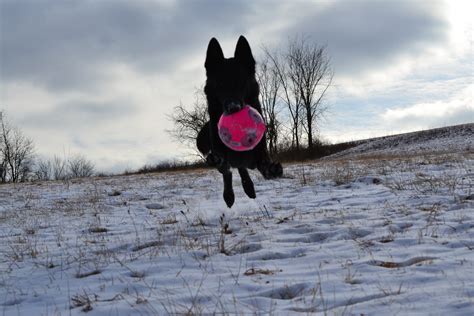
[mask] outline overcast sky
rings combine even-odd
[[[246,36],[258,61],[262,44],[271,48],[284,45],[289,37],[304,34],[317,43],[326,45],[335,71],[334,83],[326,99],[332,110],[321,126],[321,137],[336,142],[474,121],[473,89],[473,1],[351,1],[276,1],[82,0],[0,0],[0,110],[5,111],[9,120],[35,141],[37,155],[49,156],[81,153],[93,161],[100,171],[121,171],[155,163],[163,159],[183,157],[185,150],[170,139],[165,130],[172,127],[166,115],[179,103],[191,104],[195,89],[202,86],[205,80],[204,59],[209,38],[215,37],[219,40],[226,56],[232,57],[237,39],[241,34]]]

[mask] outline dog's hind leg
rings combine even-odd
[[[232,173],[229,166],[225,166],[227,167],[222,167],[218,169],[221,174],[222,172],[223,176],[224,188],[223,197],[226,204],[230,209],[234,203],[235,199],[234,193],[232,185]]]
[[[245,168],[238,168],[239,173],[241,178],[243,188],[248,197],[254,199],[256,198],[256,195],[253,182],[249,175],[248,170]]]

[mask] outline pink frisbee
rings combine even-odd
[[[250,106],[246,105],[243,109],[238,112],[226,115],[224,113],[220,118],[218,125],[218,134],[223,143],[231,149],[235,151],[245,151],[252,150],[261,140],[265,131],[265,124],[263,119],[259,112]]]

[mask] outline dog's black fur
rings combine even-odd
[[[265,136],[253,150],[240,152],[234,151],[223,144],[219,137],[217,124],[222,113],[233,113],[239,111],[245,105],[250,105],[262,114],[261,106],[258,99],[259,87],[255,77],[255,61],[246,38],[240,35],[233,58],[225,58],[219,43],[215,38],[211,39],[208,46],[205,64],[207,79],[204,90],[207,98],[210,119],[200,131],[197,138],[197,146],[199,150],[206,158],[209,165],[214,166],[223,174],[224,186],[223,197],[229,209],[233,204],[235,199],[232,184],[232,174],[230,168],[238,168],[244,191],[251,199],[256,197],[253,183],[246,168],[253,169],[257,168],[266,179],[282,176],[283,170],[280,163],[272,162],[268,155]]]

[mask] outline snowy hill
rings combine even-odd
[[[285,178],[267,181],[255,172],[251,173],[256,186],[257,200],[248,199],[240,186],[240,179],[234,175],[236,202],[231,210],[222,201],[222,177],[217,171],[201,170],[54,182],[0,185],[0,311],[2,315],[71,315],[266,314],[286,315],[298,313],[339,315],[422,314],[472,315],[474,311],[474,156],[472,148],[472,128],[471,124],[455,130],[449,129],[434,136],[418,134],[399,136],[397,144],[389,137],[371,141],[331,158],[317,161],[285,165]]]
[[[465,152],[474,151],[474,123],[465,124],[420,131],[376,138],[369,139],[355,142],[359,144],[354,147],[332,155],[331,158],[353,156],[381,154],[393,154],[398,155],[426,153],[457,152]]]

